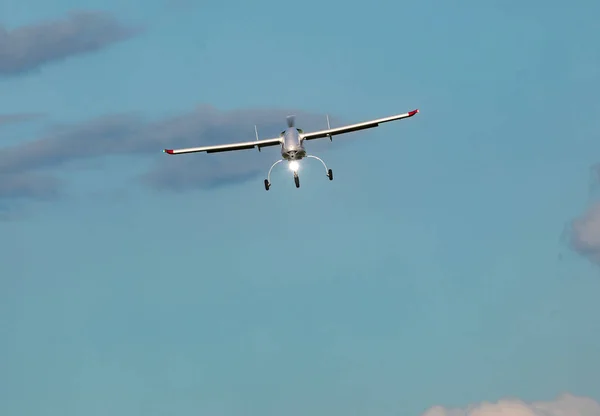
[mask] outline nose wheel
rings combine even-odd
[[[328,169],[328,171],[327,175],[330,181],[333,180],[333,174],[332,169]]]
[[[296,188],[299,188],[300,186],[299,177],[297,173],[298,172],[294,172],[294,180]]]

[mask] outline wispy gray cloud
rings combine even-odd
[[[26,203],[33,200],[38,201],[50,201],[60,196],[62,192],[61,182],[56,178],[41,174],[25,172],[14,174],[0,173],[0,221],[8,221],[23,218],[27,208]]]
[[[0,114],[0,127],[6,124],[23,122],[35,120],[41,118],[43,114],[33,113],[21,113],[19,114]]]
[[[277,136],[285,127],[285,116],[293,112],[297,115],[297,122],[307,129],[325,127],[326,121],[324,116],[289,110],[249,109],[221,111],[209,106],[201,106],[193,111],[157,121],[149,121],[134,114],[119,114],[102,117],[78,125],[54,127],[42,137],[25,143],[0,149],[0,198],[47,198],[60,195],[60,183],[49,176],[54,171],[83,161],[118,155],[152,158],[154,164],[150,172],[140,172],[140,182],[155,189],[178,191],[218,186],[266,175],[269,165],[279,157],[276,149],[270,148],[260,152],[249,150],[225,154],[172,156],[162,153],[163,148],[187,147],[250,140],[254,140],[254,124],[258,125],[260,138]],[[311,144],[316,150],[320,143]]]
[[[27,173],[9,174],[0,174],[0,197],[6,198],[23,199],[46,199],[53,198],[59,195],[60,191],[60,182],[55,178],[40,174],[33,174]]]
[[[58,20],[50,20],[8,31],[4,26],[0,26],[0,74],[9,75],[15,75],[35,70],[48,63],[65,59],[69,57],[99,50],[113,44],[130,38],[140,32],[139,28],[128,27],[119,22],[115,17],[108,13],[99,11],[77,11],[69,14],[66,18]]]

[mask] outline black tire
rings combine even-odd
[[[267,179],[265,179],[264,182],[265,190],[268,191],[270,187],[270,185]]]
[[[328,172],[328,176],[330,181],[333,180],[333,174],[332,169],[329,169]]]
[[[298,188],[300,187],[299,177],[297,176],[294,177],[294,181],[297,189]]]

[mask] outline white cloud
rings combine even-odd
[[[563,394],[554,400],[548,401],[542,401],[527,403],[518,399],[502,399],[494,403],[484,402],[469,406],[463,409],[451,408],[451,409],[440,406],[431,407],[422,416],[600,416],[600,403],[590,398],[586,397],[577,396],[570,394]]]

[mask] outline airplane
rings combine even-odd
[[[278,160],[272,165],[264,182],[265,190],[269,190],[271,186],[270,176],[274,167],[281,162],[288,161],[290,171],[292,171],[296,188],[300,187],[298,171],[299,167],[299,161],[305,158],[312,158],[320,161],[325,168],[328,179],[333,181],[333,170],[329,169],[323,160],[316,156],[307,154],[304,144],[305,141],[328,137],[332,141],[333,136],[376,127],[380,124],[411,117],[418,113],[419,108],[409,112],[339,127],[331,128],[328,115],[327,120],[328,129],[305,133],[302,129],[295,128],[295,116],[291,115],[286,118],[288,128],[281,132],[279,137],[264,139],[260,140],[256,126],[255,127],[256,141],[242,142],[218,145],[178,149],[163,149],[164,153],[172,155],[201,152],[212,153],[250,149],[255,148],[260,152],[262,147],[281,146],[281,153],[282,159]]]

